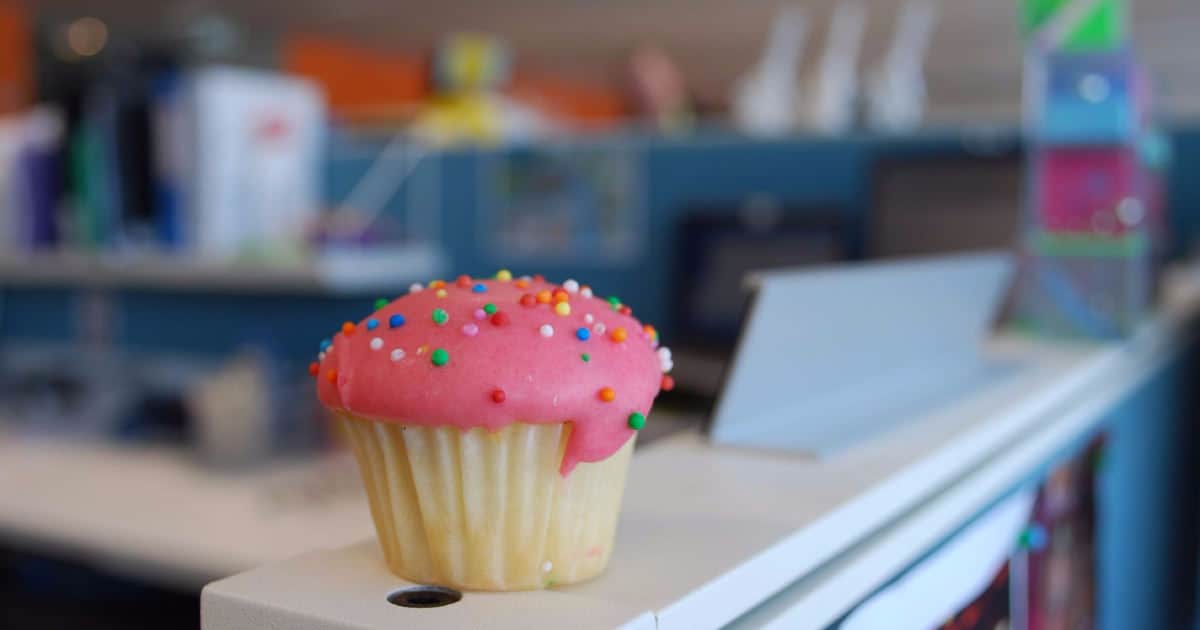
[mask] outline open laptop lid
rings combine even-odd
[[[710,436],[717,442],[824,453],[846,445],[850,440],[896,422],[902,409],[911,415],[914,400],[969,374],[979,362],[979,349],[1011,275],[1012,257],[1004,252],[895,261],[797,271],[773,271],[748,277],[756,293],[714,413]]]

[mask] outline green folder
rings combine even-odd
[[[1126,42],[1128,13],[1126,0],[1095,0],[1092,6],[1067,33],[1059,49],[1074,52],[1097,52],[1120,48]],[[1027,37],[1040,28],[1061,11],[1071,4],[1072,0],[1020,0],[1019,4],[1022,35]]]

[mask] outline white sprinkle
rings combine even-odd
[[[587,315],[586,313],[584,319],[585,323],[590,324],[594,322],[594,317],[592,314],[588,313]]]
[[[519,278],[519,279],[526,282],[530,282],[532,281],[532,277],[528,275],[524,275]]]
[[[326,355],[327,354],[323,351],[318,354],[318,361],[323,361]]]
[[[471,323],[467,323],[462,328],[462,333],[467,336],[472,337],[477,335],[479,331],[479,327],[475,324]]]
[[[570,293],[575,293],[579,291],[580,285],[576,280],[572,279],[567,279],[563,284],[563,288]]]
[[[390,354],[391,361],[397,362],[401,360],[405,357],[405,353],[403,349],[399,348],[393,349]]]
[[[383,340],[379,337],[376,337],[370,340],[369,347],[373,350],[380,350],[384,344]]]
[[[581,295],[588,298],[593,297],[593,293],[590,287],[586,287],[581,290]]]
[[[410,285],[409,290],[410,293],[416,293],[422,291],[424,288],[421,283],[414,283]]]
[[[543,324],[539,329],[540,335],[545,338],[549,338],[553,336],[554,332],[553,326],[549,324]]]
[[[550,572],[554,566],[551,561],[548,560],[543,563],[541,568],[543,572]]]
[[[596,323],[593,327],[593,332],[598,335],[603,335],[606,330],[606,325],[602,323]]]
[[[673,362],[671,350],[668,347],[665,346],[658,348],[657,353],[660,363],[660,368],[663,373],[669,373],[673,368]]]

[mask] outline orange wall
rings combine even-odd
[[[28,105],[31,97],[32,47],[29,22],[23,9],[15,4],[7,3],[0,0],[0,115],[19,111]]]

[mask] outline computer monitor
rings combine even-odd
[[[995,153],[982,154],[965,151],[933,157],[901,157],[880,159],[874,171],[874,195],[867,219],[867,258],[891,258],[942,254],[994,249],[1012,249],[1018,241],[1024,186],[1024,167],[1020,152],[1015,146]]]

